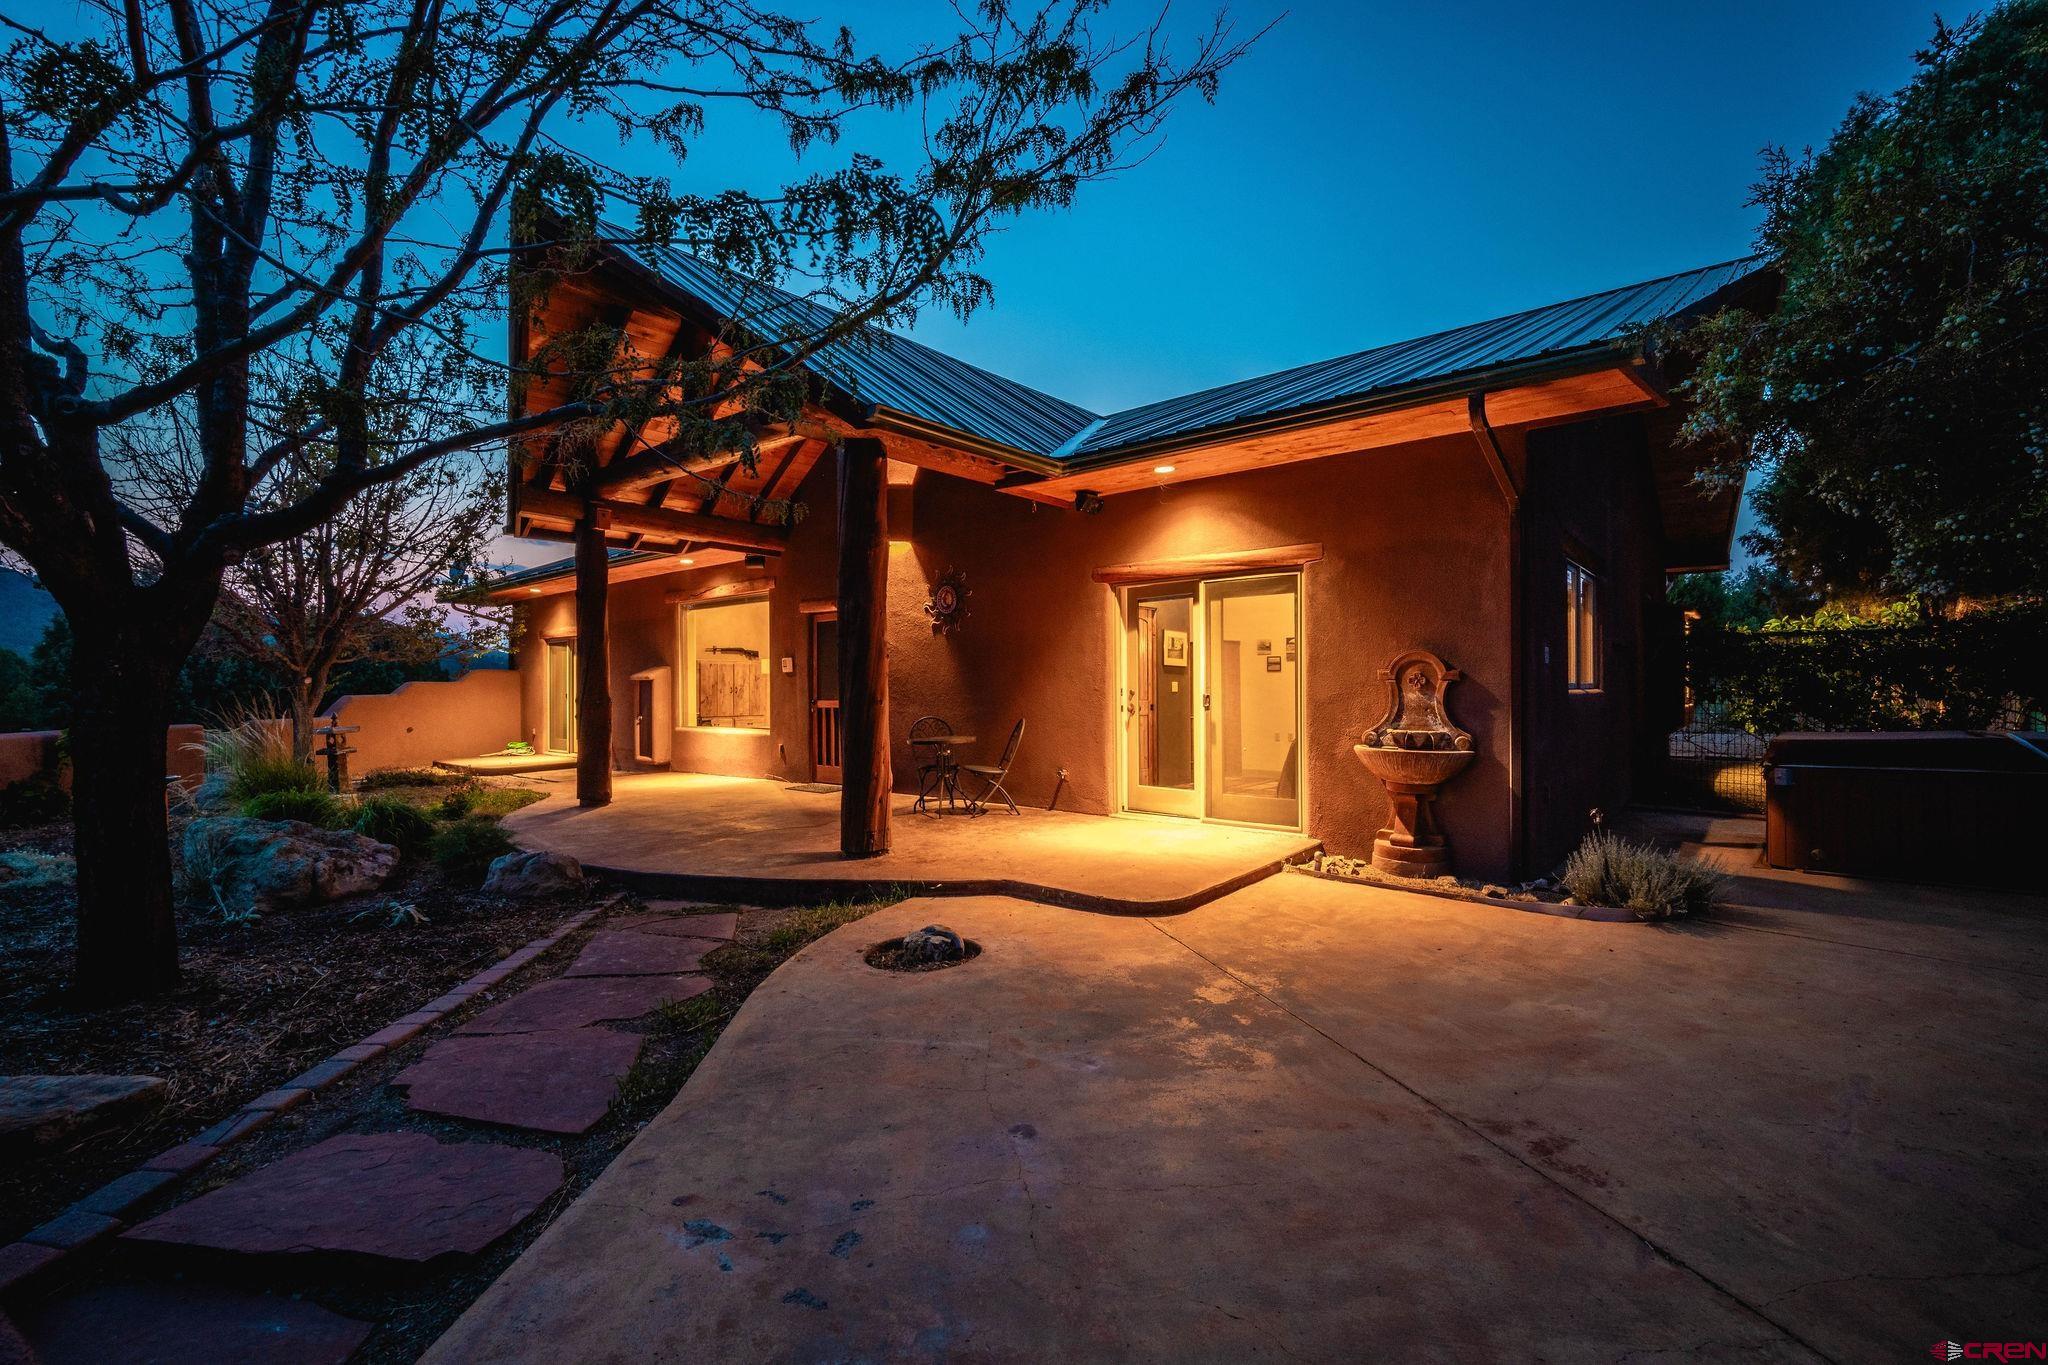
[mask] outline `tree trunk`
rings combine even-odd
[[[840,826],[842,855],[853,859],[888,853],[891,847],[891,773],[886,650],[886,594],[888,562],[886,461],[881,443],[868,437],[845,440],[839,456],[838,585],[839,657],[843,755]]]
[[[586,503],[585,514],[577,525],[575,546],[578,695],[577,704],[577,795],[580,806],[593,807],[609,804],[612,793],[611,758],[612,712],[609,689],[606,619],[608,587],[608,558],[601,511]]]
[[[178,967],[165,796],[165,747],[171,687],[181,658],[162,657],[167,643],[139,635],[107,619],[73,617],[75,722],[68,735],[73,782],[78,927],[74,986],[85,1004],[114,1003],[153,994],[177,983]]]
[[[291,678],[288,687],[288,704],[291,719],[294,756],[303,762],[311,762],[313,750],[312,732],[319,695],[310,679],[302,674]]]

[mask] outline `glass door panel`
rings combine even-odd
[[[1205,747],[1205,815],[1222,820],[1289,827],[1299,826],[1300,640],[1298,577],[1283,576],[1208,581],[1202,585]]]
[[[1193,816],[1202,814],[1196,771],[1197,651],[1195,643],[1197,594],[1192,584],[1130,590],[1125,601],[1126,683],[1123,705],[1126,754],[1126,805],[1129,810]]]
[[[577,677],[575,647],[573,641],[549,641],[546,645],[546,718],[545,741],[547,749],[557,752],[575,752],[576,743]]]

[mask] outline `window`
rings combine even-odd
[[[1600,640],[1597,603],[1598,580],[1591,572],[1573,561],[1565,560],[1566,609],[1566,679],[1568,691],[1589,692],[1599,689],[1599,656]]]
[[[769,728],[770,653],[768,600],[758,599],[684,608],[682,666],[679,670],[679,709],[684,726],[765,730]]]

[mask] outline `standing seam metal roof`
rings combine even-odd
[[[1602,292],[1128,409],[1104,417],[881,328],[825,348],[809,366],[851,397],[997,445],[1055,460],[1111,455],[1120,448],[1149,444],[1249,421],[1473,375],[1509,366],[1613,347],[1638,327],[1684,315],[1765,266],[1762,257],[1748,257]],[[737,319],[766,339],[812,331],[832,319],[830,309],[675,249],[629,245],[617,238],[642,264],[723,319]]]

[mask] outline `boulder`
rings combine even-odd
[[[298,821],[265,821],[235,816],[197,818],[187,825],[183,845],[186,876],[227,909],[263,912],[325,902],[376,889],[388,879],[400,861],[398,849],[350,831],[329,830]]]
[[[202,813],[211,813],[226,810],[233,805],[230,796],[231,775],[225,770],[213,770],[208,772],[191,791],[191,803],[194,809]]]
[[[0,1152],[50,1145],[64,1139],[147,1111],[165,1099],[165,1081],[154,1077],[97,1074],[0,1076]]]
[[[516,897],[552,895],[567,890],[580,888],[584,882],[584,874],[578,860],[564,854],[542,851],[515,851],[492,860],[482,890],[487,893]]]
[[[955,961],[965,957],[965,945],[960,935],[946,926],[933,924],[907,934],[900,942],[907,955],[915,960],[931,962]]]

